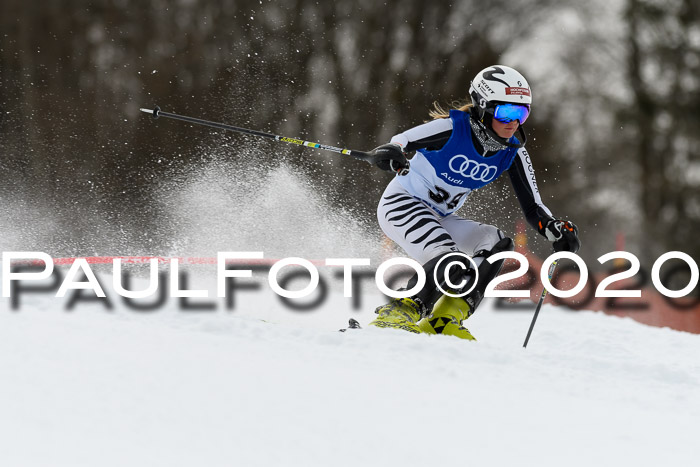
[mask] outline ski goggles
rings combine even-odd
[[[530,113],[529,106],[516,104],[499,104],[495,106],[493,115],[495,119],[502,123],[509,123],[515,120],[518,120],[520,124],[524,124]]]

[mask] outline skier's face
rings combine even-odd
[[[520,125],[517,119],[508,123],[502,123],[495,119],[492,119],[492,127],[495,133],[501,138],[508,139],[512,137]]]

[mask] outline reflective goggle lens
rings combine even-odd
[[[515,120],[519,120],[520,124],[524,123],[528,117],[530,110],[527,106],[515,104],[500,104],[495,107],[494,114],[494,118],[500,122],[504,123],[508,123]]]

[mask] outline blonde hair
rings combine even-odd
[[[451,109],[444,109],[437,101],[433,103],[433,109],[429,110],[429,115],[433,120],[438,119],[449,118],[449,110],[453,109],[465,112],[469,112],[469,111],[473,106],[472,102],[463,103],[456,101],[451,104]]]

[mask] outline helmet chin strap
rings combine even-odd
[[[481,121],[477,120],[472,117],[468,118],[473,132],[486,151],[493,152],[509,148],[520,148],[524,147],[527,141],[527,137],[522,126],[519,126],[516,132],[519,144],[511,143],[508,140],[497,135],[490,126]]]

